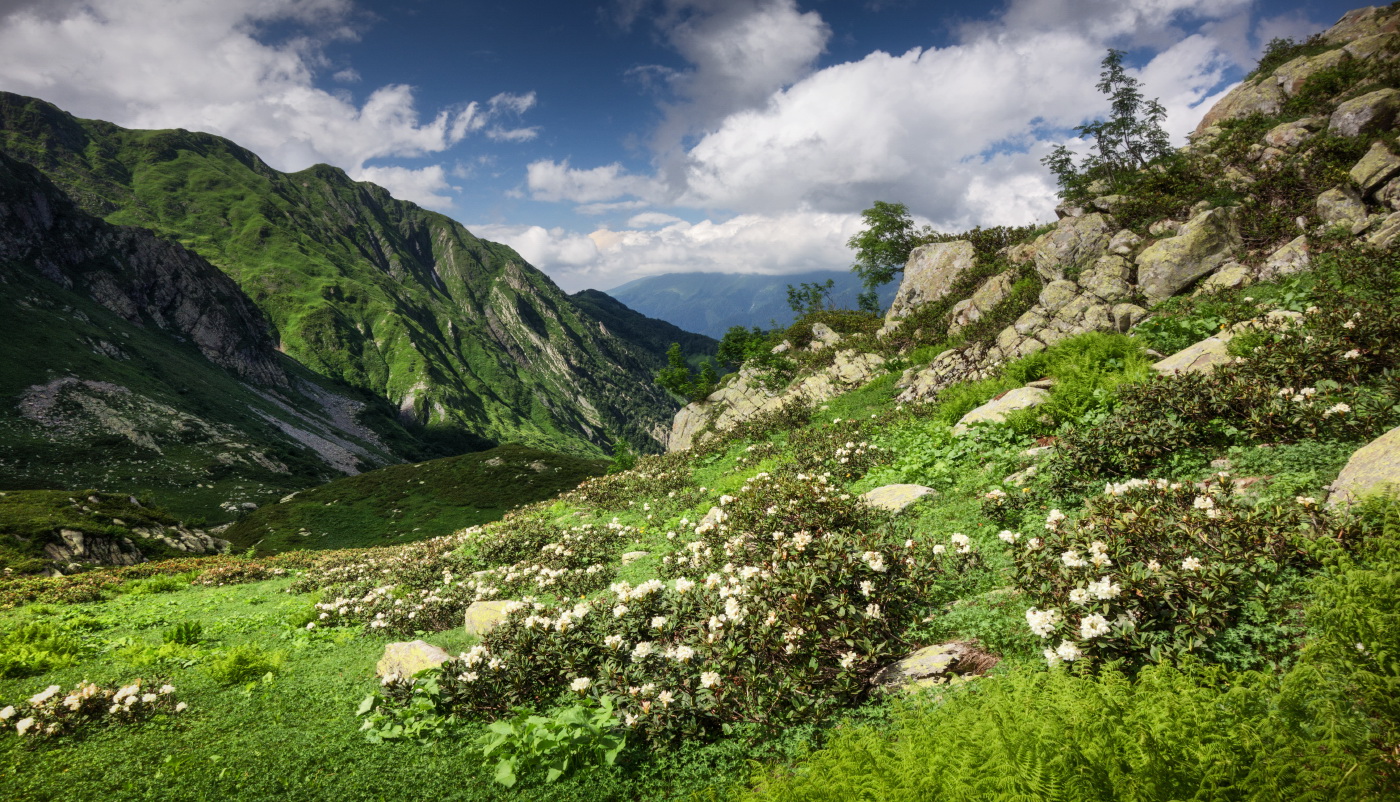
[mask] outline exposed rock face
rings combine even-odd
[[[903,391],[897,399],[901,404],[934,399],[944,388],[964,380],[986,378],[994,371],[986,347],[975,345],[965,349],[948,349],[936,356],[927,368],[917,371],[908,371],[898,384]]]
[[[977,676],[985,673],[1000,662],[1000,658],[983,650],[971,642],[950,642],[920,649],[878,672],[872,679],[872,684],[887,690],[904,689],[912,690],[935,684],[951,675],[966,677]]]
[[[923,497],[937,494],[934,489],[916,484],[892,484],[873,489],[862,494],[861,498],[869,505],[891,512],[900,512]]]
[[[1391,126],[1400,110],[1400,90],[1392,89],[1382,89],[1340,104],[1331,116],[1328,127],[1330,133],[1339,136],[1353,137],[1365,133],[1385,130]]]
[[[1161,240],[1147,247],[1137,258],[1139,286],[1144,296],[1152,303],[1163,301],[1221,265],[1242,248],[1237,207],[1210,209],[1197,215],[1185,225],[1177,236]]]
[[[1310,258],[1307,237],[1299,236],[1283,246],[1269,256],[1259,273],[1259,277],[1263,280],[1271,280],[1277,277],[1287,275],[1305,270],[1310,266]]]
[[[1316,201],[1317,215],[1325,225],[1337,225],[1350,227],[1366,218],[1366,206],[1357,190],[1351,186],[1343,185],[1326,191],[1319,195]]]
[[[133,565],[144,562],[145,558],[135,544],[129,538],[117,538],[70,529],[63,529],[59,531],[63,543],[47,543],[44,548],[45,554],[61,566],[83,563],[105,565]]]
[[[1320,129],[1325,122],[1323,118],[1306,118],[1301,120],[1283,123],[1270,130],[1264,137],[1264,142],[1273,147],[1283,149],[1293,149],[1310,138]]]
[[[1291,97],[1301,89],[1308,78],[1322,70],[1334,68],[1352,59],[1352,55],[1344,49],[1328,51],[1314,56],[1300,56],[1280,66],[1274,71],[1273,78],[1284,94]]]
[[[1205,114],[1195,131],[1198,135],[1220,122],[1257,113],[1267,115],[1278,114],[1287,98],[1282,88],[1270,76],[1243,83],[1232,90],[1220,101]]]
[[[396,642],[386,645],[384,654],[376,666],[376,674],[380,677],[410,678],[419,671],[437,666],[450,659],[451,655],[441,648],[421,640],[408,642]]]
[[[1010,295],[1014,282],[1014,277],[1009,271],[992,277],[982,284],[971,297],[960,302],[953,308],[948,332],[950,336],[954,335],[964,327],[978,320],[991,309]]]
[[[1354,453],[1330,488],[1328,503],[1351,503],[1369,494],[1378,492],[1400,493],[1400,427],[1396,427]]]
[[[1051,231],[1038,238],[1034,243],[1036,271],[1047,281],[1062,279],[1071,274],[1075,274],[1098,258],[1107,248],[1118,228],[1116,223],[1111,216],[1099,213],[1094,213],[1064,220]]]
[[[886,317],[889,322],[906,317],[915,307],[941,299],[947,294],[959,275],[973,267],[975,252],[971,243],[963,241],[925,245],[914,249],[905,267],[902,281]]]
[[[704,400],[687,405],[675,418],[668,444],[669,451],[690,449],[697,434],[711,422],[715,431],[723,431],[758,415],[774,410],[791,401],[821,402],[848,390],[861,386],[880,374],[885,360],[879,355],[843,350],[837,352],[833,364],[781,391],[771,391],[761,387],[753,370],[741,370],[736,379],[713,393]]]
[[[1370,197],[1385,184],[1400,174],[1400,157],[1396,157],[1383,142],[1376,141],[1365,156],[1351,169],[1350,176],[1360,189],[1364,197]]]

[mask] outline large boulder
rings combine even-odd
[[[1329,121],[1329,131],[1334,135],[1352,137],[1363,134],[1386,130],[1393,124],[1400,110],[1400,90],[1392,89],[1381,89],[1340,104],[1333,113]]]
[[[1366,155],[1350,170],[1350,176],[1360,189],[1363,195],[1369,197],[1393,178],[1400,174],[1400,158],[1393,154],[1384,142],[1378,141],[1371,146]]]
[[[866,492],[861,497],[866,503],[877,508],[891,512],[900,512],[924,496],[936,495],[936,491],[931,488],[916,484],[893,484],[875,488]]]
[[[972,424],[983,422],[999,423],[1005,421],[1005,415],[1011,412],[1035,407],[1047,401],[1050,395],[1046,390],[1032,387],[1021,387],[1009,391],[965,414],[953,428],[954,435],[961,435],[968,432]]]
[[[1396,427],[1354,453],[1330,488],[1328,503],[1350,503],[1370,493],[1383,492],[1400,493],[1400,427]]]
[[[1264,142],[1271,147],[1282,149],[1292,149],[1313,136],[1315,132],[1321,128],[1325,120],[1317,117],[1313,117],[1294,121],[1282,123],[1270,130],[1264,137]]]
[[[950,676],[970,677],[984,674],[1000,662],[1000,658],[983,650],[971,642],[949,642],[919,649],[876,673],[872,679],[872,685],[887,690],[903,689],[912,690],[935,684]]]
[[[1306,270],[1310,265],[1310,258],[1308,242],[1305,236],[1300,236],[1280,247],[1268,257],[1259,272],[1259,279],[1268,281],[1281,276],[1288,275]]]
[[[1184,225],[1176,236],[1160,240],[1143,250],[1137,258],[1139,287],[1146,299],[1153,304],[1163,301],[1185,288],[1197,279],[1215,270],[1231,258],[1242,246],[1237,207],[1224,207],[1201,212]]]
[[[1295,95],[1312,75],[1322,70],[1334,68],[1353,58],[1345,49],[1340,48],[1315,55],[1298,57],[1276,68],[1273,74],[1275,81],[1285,94],[1289,96]]]
[[[1227,332],[1196,343],[1155,363],[1152,367],[1160,374],[1169,375],[1184,373],[1209,373],[1215,366],[1228,363],[1234,359],[1228,353],[1227,349],[1230,336]]]
[[[1280,112],[1287,97],[1277,82],[1271,78],[1260,78],[1253,81],[1244,82],[1233,89],[1207,112],[1195,130],[1196,135],[1203,134],[1206,130],[1226,120],[1248,116],[1255,113],[1271,116]]]
[[[1108,254],[1099,258],[1090,269],[1080,276],[1077,283],[1086,292],[1103,301],[1111,303],[1121,301],[1131,297],[1133,292],[1131,284],[1132,270],[1131,263],[1123,256],[1115,254]]]
[[[1041,236],[1034,242],[1036,271],[1048,282],[1077,274],[1105,253],[1118,230],[1118,226],[1112,217],[1101,213],[1094,213],[1061,220],[1052,230]]]
[[[1315,204],[1317,215],[1324,225],[1352,227],[1367,217],[1366,206],[1359,192],[1349,185],[1341,185],[1321,193],[1317,198]]]
[[[949,336],[954,335],[964,327],[980,319],[985,314],[1008,297],[1014,284],[1014,271],[1008,271],[989,278],[974,293],[971,297],[960,302],[953,308],[949,330]]]
[[[476,601],[467,607],[464,616],[464,627],[467,634],[480,636],[490,631],[508,618],[507,607],[510,601]]]
[[[451,655],[441,648],[421,640],[408,642],[395,642],[387,645],[383,656],[376,665],[376,675],[382,677],[395,676],[399,678],[408,678],[425,669],[435,667],[450,659]]]
[[[925,245],[914,249],[904,269],[904,276],[886,317],[890,321],[905,317],[918,306],[938,300],[947,295],[957,278],[974,265],[975,250],[971,242],[958,241]]]

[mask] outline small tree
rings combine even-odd
[[[699,375],[695,376],[682,353],[679,343],[673,343],[668,350],[667,357],[668,365],[656,373],[655,380],[658,385],[667,390],[690,401],[701,400],[713,392],[718,383],[717,371],[711,361],[707,359],[701,361]]]
[[[737,371],[750,356],[750,352],[763,343],[763,335],[759,327],[747,328],[740,325],[736,325],[727,330],[719,344],[717,352],[717,359],[721,365]]]
[[[798,285],[787,285],[787,300],[791,310],[801,316],[814,312],[819,312],[831,308],[832,304],[831,293],[834,288],[834,279],[829,279],[823,283],[802,283]]]
[[[1140,82],[1126,73],[1122,63],[1124,52],[1111,48],[1101,63],[1103,67],[1097,89],[1111,98],[1109,118],[1078,126],[1075,130],[1083,138],[1091,138],[1094,149],[1079,167],[1075,166],[1075,153],[1063,145],[1057,145],[1042,161],[1056,177],[1061,189],[1061,197],[1067,198],[1082,195],[1093,180],[1101,177],[1115,184],[1130,173],[1145,167],[1154,160],[1172,153],[1169,138],[1161,126],[1167,112],[1157,99],[1145,100],[1140,90]]]
[[[902,270],[911,253],[932,231],[930,227],[917,228],[906,206],[901,203],[890,203],[876,200],[872,207],[861,212],[867,228],[847,241],[847,246],[856,251],[856,261],[851,269],[861,277],[864,285],[868,290],[891,281],[896,273]]]

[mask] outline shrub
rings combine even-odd
[[[185,703],[176,700],[174,685],[165,684],[153,691],[143,686],[140,678],[130,684],[114,689],[101,687],[87,682],[81,682],[65,695],[60,685],[52,685],[30,698],[20,706],[11,705],[0,710],[0,729],[8,730],[12,727],[18,736],[34,739],[44,739],[64,735],[86,725],[102,721],[133,722],[143,720],[157,713],[179,713],[186,709]]]
[[[517,710],[513,716],[489,724],[488,731],[478,742],[483,758],[491,759],[493,753],[499,753],[493,780],[507,787],[514,787],[520,775],[546,770],[545,781],[551,783],[581,767],[591,765],[613,765],[627,740],[614,711],[614,699],[604,695],[599,701],[588,699],[561,709],[552,716],[533,715],[529,710]]]
[[[275,675],[280,669],[284,658],[280,652],[269,652],[254,644],[240,644],[213,658],[206,667],[211,677],[221,684],[234,685],[256,681],[270,674]]]
[[[88,651],[81,639],[53,624],[44,621],[18,625],[0,639],[0,677],[9,678],[30,676],[74,664]]]

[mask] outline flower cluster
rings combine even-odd
[[[153,690],[138,679],[130,684],[113,689],[82,681],[66,694],[60,685],[52,685],[32,696],[19,706],[9,705],[0,710],[0,728],[13,730],[21,737],[42,738],[56,737],[72,731],[85,724],[106,720],[128,722],[143,720],[157,713],[178,713],[186,710],[186,703],[177,702],[174,685],[164,684]]]
[[[1047,642],[1044,655],[1051,664],[1092,656],[1134,662],[1159,659],[1179,651],[1209,649],[1212,639],[1233,624],[1250,595],[1274,580],[1280,572],[1307,560],[1298,538],[1317,536],[1314,510],[1304,505],[1264,508],[1244,504],[1234,497],[1229,475],[1223,473],[1200,485],[1162,480],[1134,480],[1107,484],[1102,495],[1089,499],[1083,515],[1072,524],[1053,510],[1046,522],[1046,536],[1025,541],[1009,531],[1000,538],[1013,549],[1018,585],[1035,603],[1024,614],[1030,631]]]

